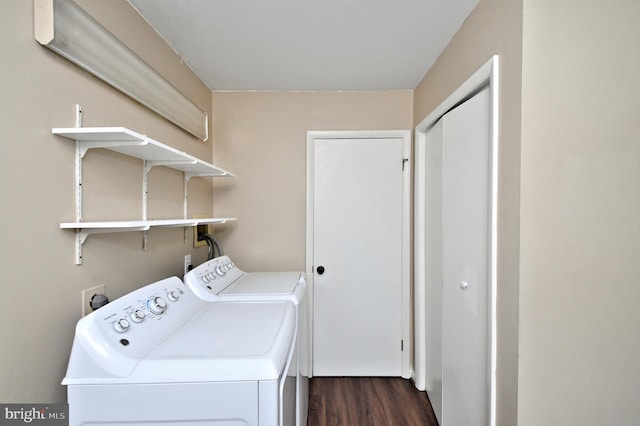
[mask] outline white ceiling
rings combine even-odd
[[[128,0],[212,90],[391,90],[414,89],[480,0],[167,0]]]

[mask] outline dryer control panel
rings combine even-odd
[[[198,266],[187,273],[184,277],[184,282],[192,291],[196,295],[201,299],[207,301],[216,301],[220,299],[219,294],[223,292],[225,288],[232,284],[246,273],[241,270],[232,262],[228,256],[221,256],[210,260]]]
[[[186,289],[179,277],[172,277],[148,285],[125,295],[113,301],[84,317],[77,323],[69,366],[63,384],[71,384],[74,378],[112,378],[128,376],[143,357],[205,308],[205,304]]]

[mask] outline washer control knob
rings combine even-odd
[[[223,276],[225,275],[226,271],[224,267],[222,266],[217,266],[215,269],[216,274],[222,277]]]
[[[168,299],[173,302],[177,301],[179,298],[179,294],[175,291],[171,290],[167,295]]]
[[[143,321],[145,317],[145,314],[143,310],[139,309],[138,309],[133,312],[130,315],[131,320],[137,323],[139,323]]]
[[[209,276],[207,275],[203,275],[202,278],[201,278],[204,283],[208,283],[210,280]]]
[[[115,330],[119,333],[123,333],[127,331],[130,327],[130,325],[129,321],[124,318],[121,318],[112,324]]]
[[[166,310],[167,306],[167,304],[165,300],[160,297],[154,297],[150,299],[149,299],[147,303],[149,309],[152,313],[157,314],[161,314]]]

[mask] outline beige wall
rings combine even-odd
[[[640,423],[640,363],[640,323],[638,265],[640,257],[640,141],[638,136],[640,55],[640,3],[635,0],[616,0],[612,1],[524,0],[522,142],[522,193],[521,216],[519,425],[630,425]]]
[[[37,43],[33,37],[33,1],[9,0],[3,2],[0,23],[2,62],[0,68],[2,141],[0,145],[0,161],[3,231],[1,265],[3,270],[0,331],[0,402],[64,402],[65,390],[60,384],[65,372],[75,324],[81,313],[81,290],[106,283],[108,296],[113,299],[139,286],[170,275],[181,275],[184,254],[193,253],[195,263],[206,258],[206,249],[192,250],[190,241],[185,244],[182,228],[151,230],[149,237],[149,250],[143,252],[141,232],[90,236],[84,247],[84,264],[74,265],[74,232],[59,230],[59,222],[74,221],[74,143],[51,135],[51,128],[74,126],[74,104],[83,105],[85,126],[125,126],[209,161],[212,155],[212,143],[197,140]],[[79,4],[92,14],[204,110],[211,112],[211,93],[147,25],[124,0],[78,0]],[[86,220],[141,218],[141,161],[92,149],[85,158],[85,216]],[[150,174],[149,217],[182,217],[182,174],[155,167]],[[189,214],[212,214],[212,179],[195,179],[190,184]]]
[[[478,5],[416,89],[414,96],[414,121],[416,125],[421,121],[494,54],[498,54],[500,63],[499,135],[498,242],[498,293],[497,297],[498,329],[497,413],[498,425],[509,426],[516,424],[517,409],[518,363],[518,280],[520,137],[522,2],[511,0],[481,0]]]
[[[306,166],[306,131],[313,130],[412,129],[412,91],[378,92],[213,92],[215,154],[219,165],[235,172],[237,176],[233,181],[216,181],[215,196],[215,216],[233,216],[238,218],[237,225],[223,228],[216,233],[225,251],[245,270],[305,270]]]

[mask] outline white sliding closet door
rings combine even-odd
[[[490,187],[489,90],[485,89],[447,114],[443,118],[444,133],[442,187],[442,267],[443,279],[442,294],[443,332],[442,341],[443,391],[442,422],[444,426],[467,425],[488,425],[490,412],[489,347],[489,308],[490,220]]]
[[[471,425],[496,426],[496,335],[497,259],[498,118],[499,58],[494,56],[416,126],[415,163],[414,256],[415,346],[414,378],[417,389],[427,391],[440,426]]]
[[[425,289],[425,299],[426,303],[425,316],[426,347],[425,351],[426,389],[433,408],[439,421],[441,421],[442,403],[442,264],[442,184],[444,126],[441,118],[426,135],[425,156],[426,160],[425,175],[425,268],[425,280],[428,284]]]

